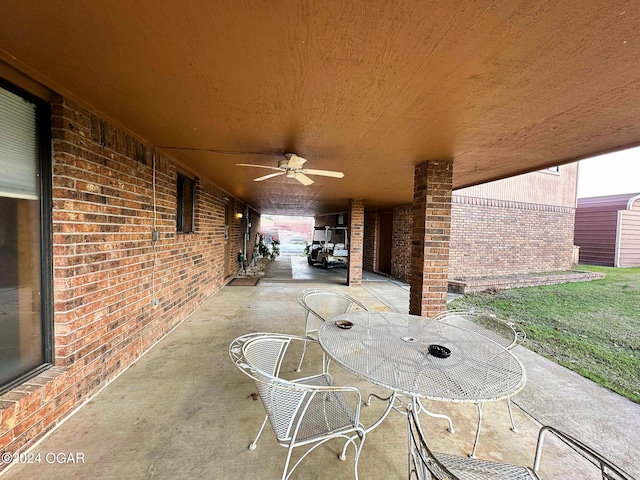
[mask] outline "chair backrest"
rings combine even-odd
[[[632,476],[624,471],[619,467],[596,451],[579,440],[561,431],[549,426],[543,426],[539,433],[533,470],[537,472],[540,465],[544,439],[547,432],[550,432],[575,451],[579,453],[592,464],[599,468],[603,480],[635,480]]]
[[[263,375],[277,377],[285,354],[291,340],[291,336],[266,333],[261,332],[244,335],[235,339],[230,345],[229,350],[229,354],[234,362],[244,373],[253,378],[253,370],[258,371]],[[251,344],[250,348],[247,348],[247,344]]]
[[[355,299],[343,293],[325,289],[310,288],[300,291],[297,296],[298,303],[308,312],[312,314],[320,321],[325,321],[335,316],[350,312],[356,310],[367,311],[366,307],[361,303]]]
[[[229,352],[232,359],[239,369],[254,380],[258,393],[277,438],[279,442],[285,442],[291,439],[293,425],[296,414],[310,393],[309,388],[278,378],[281,365],[293,336],[267,333],[257,333],[243,336],[236,339],[230,345]]]
[[[427,480],[434,478],[441,480],[461,480],[457,476],[452,473],[440,462],[429,448],[426,441],[418,419],[418,416],[412,403],[411,402],[407,407],[409,442],[409,480]]]
[[[443,321],[449,324],[464,328],[484,336],[492,340],[501,345],[508,350],[522,343],[526,338],[525,332],[516,323],[503,320],[492,314],[481,313],[470,311],[446,311],[437,315],[432,319]]]
[[[230,356],[239,369],[254,380],[262,403],[278,440],[283,445],[297,437],[302,418],[315,418],[318,431],[322,431],[335,422],[350,422],[357,425],[358,415],[351,412],[334,396],[335,390],[351,387],[330,387],[328,381],[312,384],[299,383],[283,379],[278,377],[283,358],[292,341],[306,342],[306,338],[283,334],[267,333],[257,333],[240,337],[232,342],[229,349]],[[312,403],[314,399],[327,401],[316,401]]]

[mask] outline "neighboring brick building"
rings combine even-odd
[[[454,191],[452,201],[451,236],[449,267],[449,279],[469,279],[481,277],[570,269],[573,263],[573,233],[576,202],[577,174],[577,162],[551,170],[536,172],[486,184]],[[365,217],[365,249],[364,266],[366,270],[379,272],[408,283],[410,279],[410,264],[412,221],[411,204],[385,210],[367,211]]]

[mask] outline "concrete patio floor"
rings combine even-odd
[[[29,451],[34,456],[41,453],[41,463],[14,465],[3,473],[2,480],[17,479],[275,479],[281,476],[286,450],[277,444],[268,426],[254,451],[247,449],[265,415],[260,401],[253,400],[255,385],[232,364],[227,352],[230,341],[243,334],[258,331],[303,334],[303,312],[294,299],[301,288],[321,286],[342,291],[357,298],[371,310],[402,309],[408,305],[408,287],[367,273],[362,287],[344,287],[344,269],[323,270],[302,265],[298,257],[281,257],[271,268],[269,274],[254,287],[229,286],[222,289],[137,362]],[[487,404],[477,457],[531,466],[540,422],[555,425],[603,451],[634,476],[640,478],[637,447],[640,441],[640,406],[606,390],[520,347],[515,352],[527,367],[528,384],[515,399],[514,417],[519,432],[511,432],[505,401]],[[405,417],[393,412],[378,428],[367,435],[360,461],[360,479],[407,479],[407,438]],[[476,406],[428,402],[429,409],[451,415],[457,432],[448,434],[445,421],[421,417],[430,443],[435,450],[463,454],[471,451],[477,419]],[[345,463],[336,458],[343,444],[333,440],[311,454],[291,478],[300,479],[353,479],[353,450],[349,451]],[[576,479],[599,478],[586,462],[554,441],[549,441],[541,470],[541,477]],[[320,350],[311,347],[301,374],[293,372],[299,358],[295,350],[285,361],[283,371],[292,376],[316,373],[320,362]],[[336,383],[358,386],[363,395],[382,391],[334,366],[330,367]],[[83,463],[46,462],[46,453],[82,454]],[[371,424],[385,407],[377,402],[362,408],[362,422]]]

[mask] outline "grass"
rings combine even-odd
[[[640,404],[640,268],[622,269],[581,265],[580,270],[606,273],[605,279],[596,281],[514,289],[495,293],[484,293],[470,294],[454,300],[449,309],[472,309],[495,314],[502,318],[516,321],[525,331],[528,336],[524,346]]]

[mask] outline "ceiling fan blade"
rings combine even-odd
[[[344,177],[344,173],[342,172],[323,170],[307,169],[303,169],[298,172],[309,175],[316,175],[337,178],[342,178]]]
[[[278,172],[280,173],[275,173],[266,175],[261,177],[255,178],[254,181],[261,181],[281,175],[285,174],[287,172]]]
[[[235,164],[238,166],[244,166],[251,167],[264,168],[268,169],[281,171],[282,169],[279,167],[275,167],[262,165],[248,164]]]
[[[288,154],[285,154],[285,157],[288,161],[288,166],[293,169],[298,169],[302,167],[302,166],[307,160],[294,154]]]
[[[306,186],[310,185],[314,183],[314,181],[302,173],[297,172],[294,174],[294,178],[304,185]]]

